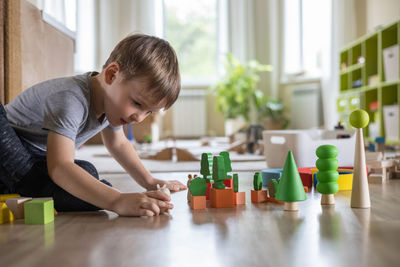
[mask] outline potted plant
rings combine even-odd
[[[253,108],[258,112],[257,116],[259,120],[264,116],[279,115],[275,105],[280,102],[276,100],[272,100],[256,87],[260,78],[259,73],[268,71],[272,71],[272,66],[258,63],[256,60],[252,60],[245,64],[241,64],[233,55],[228,53],[225,68],[225,75],[216,85],[212,90],[216,97],[216,103],[217,110],[223,114],[225,118],[225,125],[226,135],[231,135],[245,125],[250,122],[250,113]],[[283,104],[282,106],[282,115],[283,113]],[[238,126],[234,126],[235,122]]]

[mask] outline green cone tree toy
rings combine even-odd
[[[203,177],[208,183],[212,182],[212,177],[213,161],[213,157],[212,153],[202,153],[201,162],[201,167],[200,172],[203,176]]]
[[[276,194],[276,200],[280,201],[284,201],[284,210],[291,211],[297,211],[298,207],[297,202],[306,200],[306,196],[302,182],[293,156],[292,151],[289,151],[286,159],[282,174]]]
[[[218,189],[225,189],[225,186],[223,182],[226,177],[225,165],[223,156],[214,156],[213,160],[213,164],[212,177],[214,181],[213,188]]]
[[[220,151],[220,156],[223,156],[224,160],[225,169],[226,173],[232,172],[231,162],[229,152],[227,151],[222,151],[221,153]],[[225,179],[229,179],[233,177],[227,174],[227,178]]]
[[[316,162],[316,166],[318,170],[316,175],[318,182],[316,188],[318,192],[322,194],[321,199],[321,205],[334,205],[334,194],[338,192],[339,186],[337,182],[339,175],[337,171],[338,165],[338,161],[336,158],[338,155],[338,151],[336,147],[332,145],[322,145],[317,148],[316,153],[318,159]]]

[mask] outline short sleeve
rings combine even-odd
[[[88,107],[84,98],[70,92],[63,91],[48,96],[45,102],[44,113],[44,118],[42,128],[46,130],[50,130],[69,138],[75,142],[76,137],[78,133],[80,126],[83,124],[88,113]]]

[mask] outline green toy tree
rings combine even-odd
[[[253,186],[255,191],[258,191],[262,189],[262,177],[261,173],[257,172],[254,175],[253,182]]]
[[[289,151],[286,159],[281,178],[279,182],[278,189],[276,193],[276,200],[280,201],[284,201],[284,209],[291,211],[297,211],[298,209],[297,202],[300,201],[306,200],[306,195],[304,189],[295,161],[293,157],[292,151]]]
[[[206,179],[206,182],[212,182],[212,177],[213,161],[213,157],[212,153],[202,153],[201,162],[201,167],[200,172],[203,176],[204,179]]]
[[[321,205],[330,205],[334,204],[334,194],[338,192],[339,186],[337,182],[339,175],[337,171],[338,165],[338,161],[336,158],[338,155],[338,151],[336,147],[332,145],[322,145],[317,148],[316,153],[318,159],[316,162],[316,166],[318,170],[316,176],[318,183],[316,187],[317,191],[322,194],[321,199]]]
[[[234,173],[233,176],[233,187],[235,193],[236,191],[236,194],[239,190],[238,178],[238,174],[236,173]]]
[[[232,172],[231,162],[229,152],[227,151],[224,151],[220,152],[220,155],[223,156],[224,160],[225,169],[226,173],[231,172]],[[233,177],[227,174],[227,179],[229,179]]]
[[[196,178],[195,178],[190,182],[189,189],[192,196],[201,196],[206,195],[207,185],[205,179],[203,179],[199,177],[198,177]]]
[[[214,156],[213,161],[212,177],[214,181],[213,188],[220,189],[225,189],[225,184],[224,186],[223,182],[226,178],[226,176],[225,165],[223,156]]]

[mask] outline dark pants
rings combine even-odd
[[[0,102],[0,194],[16,193],[22,196],[35,197],[53,197],[55,208],[58,211],[92,211],[99,210],[99,208],[80,199],[70,194],[53,182],[48,173],[46,158],[45,152],[40,151],[29,144],[20,139],[8,122],[4,108]],[[93,176],[94,179],[99,179],[98,173],[95,167],[91,163],[81,160],[74,160],[76,164]],[[109,182],[105,180],[100,181],[107,185],[112,186]]]

